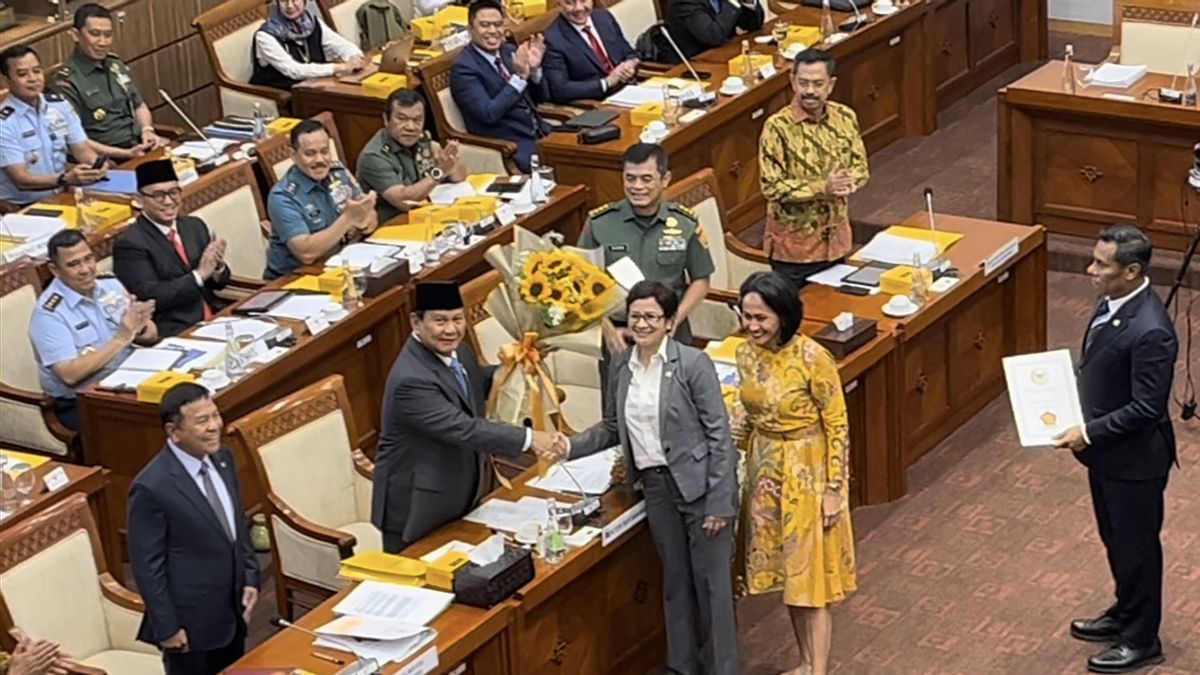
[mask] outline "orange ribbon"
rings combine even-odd
[[[544,422],[548,414],[556,414],[560,412],[555,385],[545,368],[540,349],[537,345],[538,333],[526,332],[520,341],[507,344],[500,349],[499,356],[501,367],[487,401],[487,409],[489,413],[495,413],[499,393],[518,372],[525,382],[525,390],[530,402],[530,414],[535,430],[546,430]],[[511,483],[502,475],[493,460],[493,465],[498,481],[507,488],[511,488]],[[550,466],[538,459],[539,475],[544,475]],[[546,407],[548,396],[551,409],[547,412]]]

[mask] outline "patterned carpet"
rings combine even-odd
[[[1066,630],[1069,619],[1100,613],[1111,601],[1112,591],[1103,551],[1095,530],[1083,467],[1065,452],[1021,450],[1005,398],[1000,397],[911,469],[909,496],[893,504],[854,511],[860,570],[858,594],[836,609],[832,671],[841,675],[983,675],[1017,673],[1051,675],[1085,672],[1085,661],[1098,648],[1069,638]],[[1178,406],[1173,406],[1182,470],[1174,472],[1167,492],[1165,610],[1162,634],[1167,663],[1147,673],[1171,675],[1200,672],[1200,487],[1191,477],[1200,458],[1200,420],[1178,422]],[[785,612],[775,597],[743,600],[739,606],[745,675],[771,675],[794,665],[796,654]],[[1050,346],[1077,349],[1080,331],[1093,307],[1094,295],[1086,276],[1051,272]],[[1200,292],[1182,295],[1185,302],[1192,297],[1200,311]],[[1181,384],[1184,359],[1181,353],[1176,383]],[[1200,335],[1199,315],[1192,320],[1193,333]]]

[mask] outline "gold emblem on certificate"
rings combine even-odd
[[[1058,420],[1058,416],[1052,411],[1045,411],[1040,415],[1040,419],[1043,425],[1048,428],[1055,426]]]
[[[1049,379],[1049,375],[1044,368],[1034,368],[1030,374],[1030,378],[1033,383],[1037,385],[1045,385]]]

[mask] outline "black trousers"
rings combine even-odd
[[[1106,549],[1110,570],[1115,581],[1116,603],[1105,612],[1120,623],[1122,641],[1138,648],[1149,647],[1157,640],[1162,613],[1163,558],[1160,533],[1164,517],[1164,493],[1168,478],[1145,481],[1118,481],[1099,476],[1089,470],[1089,484],[1100,537]]]
[[[404,550],[411,542],[406,541],[401,532],[391,531],[381,531],[383,549],[385,553],[394,554],[398,554]]]
[[[832,261],[822,261],[803,263],[796,263],[781,261],[773,259],[769,261],[771,269],[792,281],[798,290],[803,289],[808,283],[807,278],[833,266],[845,262],[845,257]]]
[[[166,675],[217,675],[236,661],[245,653],[246,625],[239,617],[237,621],[238,626],[233,639],[228,645],[214,650],[179,653],[164,652],[164,662]]]
[[[72,431],[79,432],[81,424],[77,402],[75,398],[54,398],[54,409],[59,422]]]

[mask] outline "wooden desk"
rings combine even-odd
[[[215,400],[226,421],[242,416],[329,375],[342,374],[351,400],[359,446],[373,456],[379,433],[382,397],[387,375],[408,334],[413,288],[411,283],[388,290],[316,337],[311,335],[298,323],[288,322],[298,343],[278,360],[257,369],[216,395]],[[112,489],[106,491],[111,515],[123,548],[127,492],[133,479],[164,443],[157,405],[137,401],[134,394],[99,390],[94,384],[79,393],[84,462],[112,469]],[[550,202],[516,223],[537,233],[557,228],[577,238],[585,214],[586,187],[557,187]],[[483,254],[489,246],[511,242],[512,228],[497,228],[483,243],[457,254],[418,274],[416,279],[462,280],[484,265]],[[237,458],[238,474],[245,509],[256,510],[264,495],[253,474],[249,458]],[[281,287],[294,277],[286,277],[268,284],[267,289]],[[231,313],[232,307],[222,311],[223,316]]]
[[[660,663],[666,651],[661,601],[661,567],[645,524],[641,524],[605,548],[598,539],[581,548],[569,551],[561,564],[553,566],[535,560],[536,578],[504,603],[486,611],[456,604],[431,624],[438,632],[439,666],[432,672],[437,675],[455,672],[464,663],[473,675],[548,675],[567,672],[583,675],[640,675]],[[292,666],[305,668],[320,675],[336,672],[337,666],[309,657],[312,638],[296,631],[284,631],[274,636],[239,660],[234,667]],[[439,529],[404,552],[416,558],[453,539],[476,544],[491,533],[484,526],[459,520]],[[601,523],[611,522],[636,502],[619,486],[604,496]],[[333,618],[332,608],[348,589],[322,603],[296,623],[311,629]],[[528,472],[516,481],[513,490],[498,489],[492,496],[513,500],[525,495],[553,496],[523,484],[532,475]],[[405,663],[384,668],[384,673],[396,673]]]
[[[886,399],[885,406],[869,405],[866,410],[882,410],[892,418],[890,431],[877,423],[868,429],[868,461],[881,461],[870,434],[893,433],[892,452],[886,474],[889,500],[904,495],[905,470],[1004,390],[1002,356],[1043,350],[1046,345],[1046,244],[1044,228],[938,215],[938,230],[966,235],[949,249],[946,256],[961,274],[961,281],[945,293],[933,295],[921,310],[908,318],[892,319],[880,311],[888,296],[849,296],[827,286],[809,285],[802,293],[807,317],[828,321],[844,310],[894,326],[895,347],[888,365],[887,393],[868,392]],[[1014,237],[1021,243],[1017,255],[987,277],[983,275],[982,261]],[[919,212],[902,223],[912,227],[926,227],[926,216]],[[879,479],[872,476],[868,496],[881,495]]]
[[[1096,87],[1078,89],[1075,95],[1062,92],[1062,63],[1049,63],[1001,90],[998,100],[998,158],[997,193],[999,218],[1016,222],[1044,224],[1049,231],[1094,239],[1100,229],[1119,222],[1135,223],[1149,234],[1157,246],[1184,251],[1190,238],[1181,216],[1184,185],[1194,160],[1193,146],[1200,138],[1200,109],[1159,103],[1145,97],[1152,90],[1170,84],[1170,76],[1150,73],[1127,91]],[[1200,222],[1200,199],[1193,194],[1186,218],[1189,228]],[[1104,98],[1105,92],[1133,96],[1133,101]]]
[[[119,582],[123,577],[119,548],[111,537],[115,533],[109,528],[108,507],[104,493],[109,481],[110,472],[106,468],[75,465],[51,460],[33,469],[37,482],[37,486],[31,503],[18,509],[0,522],[0,532],[7,531],[22,522],[54,506],[73,494],[79,493],[85,495],[100,531],[101,538],[109,568]],[[43,480],[47,474],[61,467],[67,474],[68,484],[53,492],[48,491]]]

